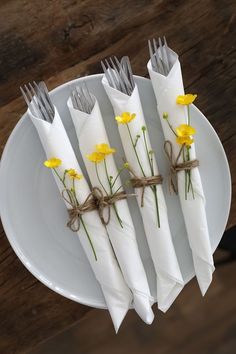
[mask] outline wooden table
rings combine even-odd
[[[68,0],[2,0],[0,4],[0,17],[1,21],[0,36],[0,146],[2,151],[9,135],[26,108],[19,91],[19,86],[29,81],[44,79],[50,88],[80,76],[101,72],[100,60],[114,54],[118,56],[129,55],[135,74],[147,76],[146,63],[148,59],[147,39],[165,35],[171,47],[180,54],[186,91],[199,94],[197,105],[205,114],[219,135],[229,160],[234,185],[236,181],[236,122],[235,107],[236,85],[235,34],[236,22],[236,0],[192,0],[188,1],[128,0],[124,1],[86,0],[82,1]],[[236,343],[236,309],[235,262],[217,268],[211,288],[203,300],[194,280],[188,284],[166,315],[158,313],[152,326],[144,325],[134,312],[129,313],[118,335],[115,335],[107,312],[86,307],[68,300],[54,293],[39,282],[25,269],[12,250],[2,228],[0,228],[0,354],[28,352],[50,354],[71,353],[146,353],[171,354],[175,353],[228,354],[235,353]],[[236,197],[234,189],[228,228],[236,224]],[[216,259],[222,256],[218,250]]]

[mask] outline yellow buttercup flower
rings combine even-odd
[[[136,116],[136,114],[134,113],[131,114],[130,112],[123,112],[120,116],[116,116],[115,118],[119,125],[120,124],[127,124],[133,120]]]
[[[79,180],[83,178],[83,177],[80,173],[79,175],[75,169],[70,169],[66,171],[68,172],[67,173],[71,179],[77,179]]]
[[[88,155],[85,156],[92,162],[97,163],[98,163],[104,160],[105,159],[105,155],[99,152],[94,152]]]
[[[194,142],[194,138],[193,140],[190,136],[186,136],[180,137],[179,135],[176,139],[176,141],[177,143],[182,145],[184,144],[188,146],[189,146]]]
[[[196,132],[195,128],[192,127],[192,126],[185,124],[181,124],[180,126],[176,128],[176,132],[178,137],[188,137],[195,134]]]
[[[59,159],[54,157],[49,159],[45,161],[44,162],[44,166],[48,168],[55,168],[61,165],[62,161]]]
[[[103,143],[101,144],[97,144],[96,146],[96,150],[97,152],[102,154],[106,156],[107,155],[115,153],[116,151],[115,149],[110,147],[108,144]]]
[[[181,95],[177,96],[176,103],[182,105],[188,105],[194,102],[197,97],[197,94],[187,94],[185,95]]]

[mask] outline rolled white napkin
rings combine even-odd
[[[134,300],[134,308],[141,318],[148,324],[152,323],[154,316],[151,307],[154,301],[150,293],[146,275],[139,252],[136,237],[135,230],[126,200],[120,200],[115,203],[116,210],[122,222],[122,228],[112,207],[111,208],[110,220],[106,227],[113,247],[126,282],[133,294]],[[96,171],[95,164],[87,159],[86,156],[92,153],[95,149],[95,144],[106,144],[110,145],[101,113],[97,99],[90,115],[86,113],[74,108],[70,97],[67,104],[70,111],[77,135],[79,144],[79,148],[81,153],[91,182],[94,187],[102,188],[97,176]],[[97,164],[99,177],[108,194],[111,194],[109,184],[105,170],[104,160]],[[113,181],[118,173],[113,156],[111,154],[106,157],[106,162],[109,176],[113,176]],[[121,186],[121,181],[118,176],[111,191],[114,192]],[[123,188],[118,190],[123,191]]]
[[[93,244],[97,258],[96,260],[87,236],[82,225],[77,233],[80,241],[96,277],[102,289],[108,309],[110,313],[116,332],[117,332],[129,308],[132,301],[132,295],[125,282],[112,250],[105,227],[103,226],[99,217],[97,211],[91,211],[83,215],[83,219]],[[56,157],[62,160],[62,164],[57,168],[58,174],[63,175],[65,169],[75,169],[79,174],[81,170],[68,137],[57,110],[55,106],[55,115],[52,123],[49,123],[31,114],[28,109],[28,113],[37,131],[43,147],[48,158]],[[75,180],[75,190],[79,203],[83,203],[91,191],[84,177],[80,180]],[[55,180],[61,193],[62,193],[64,188],[54,172]],[[70,177],[66,177],[66,183],[71,183]],[[71,207],[66,202],[67,208]]]
[[[144,197],[144,205],[142,208],[140,203],[142,191],[142,188],[136,188],[135,190],[143,221],[146,235],[152,258],[155,268],[157,279],[157,296],[158,308],[165,313],[183,288],[183,281],[175,251],[170,231],[168,220],[166,204],[161,185],[157,185],[157,197],[159,209],[160,227],[158,227],[157,216],[154,194],[149,186],[145,188]],[[120,115],[124,112],[136,113],[136,118],[132,120],[129,124],[131,135],[135,138],[137,134],[142,134],[142,127],[146,125],[141,103],[137,86],[136,84],[131,97],[109,86],[109,85],[104,75],[102,81],[103,85],[113,107],[115,115]],[[127,161],[130,165],[135,173],[138,177],[142,176],[138,162],[131,143],[127,128],[124,124],[119,124],[118,127]],[[137,152],[142,164],[146,176],[151,176],[149,163],[142,138],[140,138],[137,144]],[[156,162],[154,157],[154,168],[155,176],[159,174]],[[146,130],[147,146],[151,149],[148,133]]]
[[[191,178],[194,190],[195,200],[189,192],[185,201],[185,172],[181,171],[177,173],[178,191],[188,236],[190,246],[192,251],[194,266],[197,279],[203,296],[208,288],[212,280],[212,274],[214,270],[214,266],[208,230],[205,208],[205,199],[198,167],[191,170]],[[187,124],[187,107],[176,103],[177,96],[184,95],[184,91],[181,68],[178,56],[175,52],[170,49],[170,59],[172,67],[168,75],[165,76],[153,71],[150,60],[147,65],[157,102],[157,108],[160,117],[165,139],[171,141],[173,148],[173,154],[176,160],[180,149],[180,145],[176,143],[176,138],[163,117],[163,113],[167,112],[169,121],[174,129],[181,124]],[[195,147],[192,143],[190,151],[190,160],[196,159]],[[183,162],[182,155],[178,163]]]

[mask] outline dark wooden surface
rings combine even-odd
[[[19,94],[19,85],[28,81],[44,79],[51,88],[78,76],[101,72],[99,61],[109,55],[129,55],[135,74],[147,76],[146,63],[148,58],[147,39],[159,36],[166,35],[170,45],[180,54],[186,91],[199,93],[198,106],[206,115],[221,139],[229,160],[234,187],[236,181],[236,98],[236,65],[235,52],[236,0],[190,0],[176,1],[118,0],[114,1],[92,0],[77,1],[73,0],[1,0],[0,6],[0,148],[2,152],[7,139],[25,109],[25,105]],[[216,271],[212,285],[205,299],[201,298],[195,282],[191,282],[183,291],[172,308],[164,315],[158,312],[153,326],[145,326],[133,312],[129,313],[118,336],[114,335],[110,319],[105,311],[91,309],[63,298],[51,291],[39,282],[27,271],[14,254],[0,226],[0,354],[23,353],[33,350],[34,354],[75,353],[136,353],[183,354],[234,354],[236,350],[236,287],[235,282],[236,262],[222,266]],[[236,196],[234,188],[228,228],[236,224]],[[55,349],[55,343],[59,343],[59,348]],[[216,257],[222,257],[219,251]]]

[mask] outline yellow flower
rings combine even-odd
[[[116,116],[115,118],[119,125],[120,124],[126,124],[132,121],[136,116],[136,114],[134,113],[131,114],[130,112],[124,112],[120,115],[122,116]]]
[[[195,134],[196,132],[196,131],[192,126],[185,124],[181,124],[180,126],[176,128],[176,132],[179,138],[180,137],[187,137]]]
[[[98,163],[104,160],[105,159],[105,155],[99,152],[94,152],[88,155],[85,156],[92,162],[97,163]]]
[[[70,169],[66,171],[68,172],[67,173],[71,179],[77,179],[79,180],[83,178],[83,177],[80,173],[79,175],[75,169]]]
[[[129,163],[127,162],[124,163],[124,168],[128,169],[129,167]]]
[[[188,146],[189,146],[195,141],[189,136],[185,136],[181,137],[179,135],[176,139],[177,143],[182,145],[184,144]]]
[[[176,103],[182,105],[188,105],[194,102],[197,97],[197,95],[195,94],[188,94],[184,95],[181,95],[177,96]]]
[[[107,155],[115,153],[116,151],[115,149],[110,147],[108,144],[103,143],[101,144],[97,144],[96,146],[96,150],[97,152],[102,154],[106,156]]]
[[[62,161],[60,159],[53,157],[54,158],[50,158],[50,159],[45,161],[44,163],[44,167],[45,166],[48,168],[55,168],[61,165]]]

